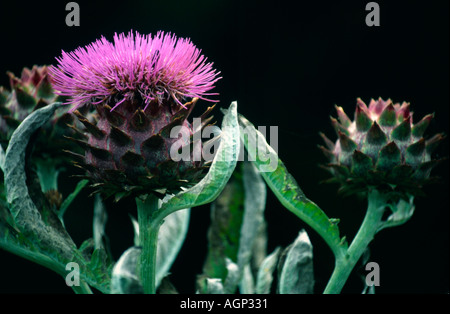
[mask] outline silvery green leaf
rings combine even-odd
[[[335,256],[339,255],[347,249],[347,242],[340,238],[339,229],[335,220],[331,219],[313,202],[307,198],[294,178],[289,172],[272,147],[267,142],[263,134],[256,129],[251,122],[241,115],[238,118],[240,126],[244,130],[240,134],[248,155],[260,172],[269,187],[283,206],[314,229],[322,237],[332,250]],[[260,157],[260,152],[263,152],[266,159]]]
[[[267,254],[267,243],[268,239],[267,232],[267,221],[263,220],[258,229],[254,242],[252,253],[251,263],[250,264],[253,268],[258,269],[265,258],[266,258]]]
[[[386,221],[382,223],[378,231],[379,231],[385,228],[401,225],[408,221],[412,217],[413,213],[414,215],[415,207],[413,202],[415,197],[411,196],[408,202],[402,199],[399,200],[397,204],[389,205],[393,213],[388,217]]]
[[[5,157],[5,153],[2,146],[0,144],[0,168],[3,172]]]
[[[52,159],[48,158],[44,159],[40,158],[35,160],[34,161],[36,173],[39,179],[41,190],[45,193],[52,190],[58,190],[58,178],[60,171],[61,173],[61,168],[56,165]]]
[[[168,273],[185,240],[189,224],[190,214],[190,209],[183,209],[172,213],[165,218],[163,223],[160,228],[158,236],[157,254],[156,263],[156,287],[158,287],[161,281]]]
[[[239,272],[235,287],[229,286],[230,291],[234,292],[239,282],[243,276],[242,272],[251,263],[252,254],[257,253],[261,253],[261,249],[265,252],[265,242],[263,238],[265,234],[264,225],[264,213],[266,202],[267,188],[261,176],[255,166],[249,162],[243,162],[243,182],[245,194],[244,195],[244,212],[240,231],[239,246],[237,257],[237,265]],[[261,258],[261,256],[253,256],[257,258]],[[263,243],[260,243],[262,239]]]
[[[280,252],[280,248],[276,248],[273,253],[272,253],[264,259],[258,271],[257,278],[255,293],[259,294],[269,294],[270,292],[273,280],[273,273],[276,267],[278,260]]]
[[[242,276],[241,281],[239,285],[241,295],[242,294],[254,294],[255,292],[255,284],[253,276],[250,265],[248,264],[247,264],[244,269],[242,273]]]
[[[264,182],[254,166],[248,162],[241,162],[232,177],[220,195],[213,203],[211,207],[211,223],[208,233],[208,253],[203,271],[206,276],[212,278],[221,278],[225,283],[225,292],[234,293],[241,279],[245,266],[257,258],[257,264],[252,266],[258,266],[260,262],[266,255],[266,244],[264,224],[264,212],[266,197],[266,187]],[[227,269],[226,258],[236,262],[238,270],[237,279],[232,287],[231,282],[226,279]]]
[[[178,292],[174,286],[170,281],[168,277],[170,276],[167,276],[162,279],[158,289],[158,293],[161,294],[178,294]]]
[[[369,286],[365,285],[364,290],[363,288],[362,294],[375,294],[375,285]]]
[[[361,275],[361,280],[362,280],[364,284],[364,288],[362,292],[362,294],[375,294],[375,287],[374,285],[370,286],[368,286],[366,281],[366,277],[365,275]],[[363,255],[361,257],[360,261],[361,267],[365,268],[366,264],[369,263],[370,257],[370,249],[368,246],[364,251]]]
[[[4,199],[3,191],[3,187],[1,185],[0,187],[0,222],[3,222],[4,224],[16,229],[14,220],[8,208],[8,205]]]
[[[255,166],[251,162],[246,162],[244,165],[243,179],[245,192],[244,215],[240,235],[238,257],[238,265],[240,269],[244,269],[245,265],[249,263],[257,236],[259,230],[264,221],[264,212],[266,200],[266,186]]]
[[[266,234],[264,226],[264,211],[267,191],[265,184],[255,167],[250,162],[241,162],[220,195],[213,203],[211,207],[211,223],[208,233],[208,253],[203,271],[207,278],[221,278],[225,283],[225,291],[233,294],[241,280],[246,265],[252,263],[252,267],[257,266],[266,255]],[[224,262],[228,259],[236,262],[238,271],[236,280],[233,287],[230,281],[226,279],[228,265]],[[258,263],[253,266],[253,262]]]
[[[94,244],[96,249],[102,248],[105,249],[105,227],[108,217],[105,207],[101,198],[100,194],[96,194],[94,204],[93,227],[93,234]]]
[[[61,103],[56,103],[42,108],[35,111],[27,117],[15,131],[12,136],[8,145],[3,166],[5,178],[5,185],[8,203],[11,204],[10,209],[11,213],[16,221],[20,225],[26,225],[30,223],[31,216],[40,216],[28,194],[28,188],[26,184],[25,163],[25,151],[31,135],[45,123],[54,113]]]
[[[199,183],[192,187],[175,195],[163,203],[159,211],[169,213],[180,209],[189,208],[202,205],[214,201],[221,192],[228,181],[234,170],[237,162],[239,151],[240,142],[239,127],[237,120],[237,103],[233,101],[223,118],[222,126],[221,141],[208,172],[205,176]]]
[[[222,282],[222,280],[218,278],[206,278],[205,281],[205,290],[203,294],[224,294],[224,288]]]
[[[306,231],[301,230],[298,236],[292,245],[287,248],[286,256],[279,275],[278,290],[280,294],[312,294],[314,289],[313,257],[312,246]]]
[[[61,106],[61,103],[55,103],[39,109],[30,114],[19,126],[14,132],[11,138],[5,155],[4,166],[5,185],[7,193],[7,200],[9,204],[9,208],[16,224],[22,231],[28,234],[32,234],[41,250],[53,256],[57,256],[65,261],[71,261],[73,257],[73,253],[76,246],[67,234],[53,228],[44,222],[38,209],[35,205],[28,192],[28,187],[26,182],[25,165],[25,151],[31,135],[49,119],[51,118],[57,108]],[[60,267],[55,265],[56,270],[64,272]]]
[[[116,263],[113,268],[111,282],[111,294],[143,294],[143,289],[137,271],[137,267],[139,260],[141,249],[136,247],[131,247],[125,251]]]
[[[224,284],[224,292],[229,294],[233,294],[235,291],[237,285],[238,285],[240,278],[240,271],[238,265],[228,258],[226,258],[226,262],[227,274]]]
[[[244,209],[244,196],[245,192],[242,180],[242,163],[239,163],[235,171],[219,196],[211,205],[211,222],[209,226],[207,237],[208,237],[208,253],[203,268],[203,274],[209,278],[220,278],[225,281],[227,275],[226,258],[236,261],[239,247],[239,241]]]
[[[139,224],[136,218],[130,215],[130,220],[131,220],[134,232],[134,238],[133,242],[135,246],[139,246],[140,245],[139,238]]]
[[[3,166],[7,196],[8,207],[15,224],[17,233],[14,239],[19,240],[6,242],[6,250],[51,269],[63,276],[67,274],[65,265],[69,262],[77,262],[80,266],[80,278],[104,293],[109,290],[109,273],[104,274],[101,270],[109,268],[100,251],[94,252],[90,262],[84,260],[83,255],[76,250],[76,245],[61,225],[59,217],[47,208],[36,207],[28,191],[35,186],[27,186],[27,177],[25,171],[25,153],[31,135],[47,121],[51,118],[56,110],[61,107],[61,103],[54,103],[34,111],[24,120],[14,132],[11,138],[6,152]],[[88,268],[91,262],[98,268],[92,270]]]

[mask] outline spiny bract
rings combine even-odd
[[[31,69],[24,67],[20,77],[16,77],[11,71],[7,73],[10,79],[10,89],[0,86],[0,138],[5,147],[8,143],[13,133],[23,120],[36,110],[57,101],[64,101],[64,97],[55,94],[51,84],[47,66],[40,66],[34,65]],[[68,106],[57,111],[52,119],[41,128],[34,142],[34,156],[42,158],[53,158],[56,163],[59,159],[63,159],[66,157],[61,153],[61,149],[68,148],[67,143],[63,138],[63,135],[71,134],[65,125],[74,121],[73,117],[67,113]]]
[[[158,196],[162,197],[167,193],[175,193],[180,191],[181,187],[186,187],[195,184],[202,178],[209,166],[201,160],[195,161],[193,157],[194,151],[199,148],[200,142],[192,143],[193,129],[187,119],[197,100],[192,101],[184,104],[184,108],[175,103],[169,104],[149,106],[148,110],[144,110],[139,102],[132,103],[126,102],[112,111],[108,104],[96,105],[99,120],[92,123],[76,109],[74,113],[87,130],[87,141],[72,139],[81,145],[85,150],[85,155],[71,154],[78,159],[76,165],[88,171],[89,178],[96,182],[92,185],[99,188],[106,196],[115,195],[116,200],[128,195],[146,194],[152,192]],[[190,140],[183,144],[190,146],[190,160],[176,162],[171,159],[170,148],[179,139],[170,137],[171,128],[182,125],[183,137]],[[214,107],[209,107],[201,117],[202,125],[200,132],[212,118],[207,116]]]
[[[435,114],[427,115],[417,123],[413,123],[413,114],[410,110],[410,103],[394,104],[390,99],[386,101],[380,99],[376,101],[372,99],[368,107],[362,100],[358,99],[353,122],[352,122],[341,107],[336,106],[338,119],[330,118],[338,137],[335,143],[321,133],[327,147],[319,146],[330,162],[325,166],[334,176],[327,182],[337,182],[341,184],[340,192],[346,195],[366,191],[371,188],[383,189],[387,192],[394,192],[401,196],[422,194],[421,189],[424,185],[433,181],[430,177],[430,172],[441,160],[432,159],[431,155],[437,146],[445,138],[444,134],[437,134],[426,140],[423,136]]]

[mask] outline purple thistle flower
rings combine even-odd
[[[217,95],[209,92],[220,77],[203,55],[189,40],[160,32],[155,37],[131,33],[115,35],[113,44],[103,37],[90,45],[68,53],[63,52],[58,65],[49,69],[54,87],[58,94],[69,97],[68,103],[72,105],[71,111],[83,125],[79,131],[85,135],[84,140],[72,139],[84,149],[85,155],[73,154],[77,161],[76,165],[86,170],[87,176],[94,182],[94,186],[108,196],[115,195],[116,200],[129,195],[138,195],[152,193],[162,198],[166,193],[177,193],[181,188],[193,185],[200,181],[208,169],[208,162],[194,158],[194,152],[201,149],[201,141],[194,141],[194,134],[203,130],[213,118],[210,114],[214,107],[209,107],[201,116],[202,122],[200,130],[195,129],[187,120],[199,98],[213,102],[206,96]],[[183,148],[187,149],[190,157],[177,161],[171,159],[171,149],[174,144],[179,144],[178,138],[171,137],[171,132],[176,127],[181,127]],[[84,110],[89,104],[96,109],[91,119],[86,115],[91,112]]]
[[[62,50],[62,56],[57,59],[59,64],[55,67],[51,67],[49,71],[57,94],[69,97],[68,103],[73,105],[71,112],[87,104],[110,103],[113,110],[127,100],[131,102],[137,100],[145,106],[144,111],[151,102],[156,102],[161,105],[164,101],[171,98],[182,107],[182,102],[188,98],[197,98],[213,102],[205,96],[217,95],[217,93],[207,93],[213,88],[216,81],[220,79],[219,74],[201,53],[199,49],[194,46],[189,39],[179,38],[170,33],[158,32],[156,36],[148,35],[134,34],[130,31],[127,36],[123,33],[114,35],[114,43],[110,42],[104,37],[84,47],[80,47],[72,52],[67,53]]]

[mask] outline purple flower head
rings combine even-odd
[[[151,103],[162,104],[164,100],[172,99],[181,106],[184,99],[193,97],[216,102],[205,97],[218,93],[207,93],[214,87],[214,83],[220,79],[219,74],[195,46],[191,43],[190,39],[178,38],[174,35],[169,33],[159,32],[155,36],[149,35],[134,34],[130,31],[127,36],[123,33],[114,35],[114,43],[110,42],[104,37],[84,47],[68,53],[62,51],[62,56],[58,58],[58,65],[49,69],[54,88],[57,94],[69,97],[68,103],[73,105],[71,112],[87,104],[107,103],[114,109],[122,103],[128,101],[140,100],[146,108]]]

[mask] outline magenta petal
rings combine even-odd
[[[220,79],[219,74],[201,53],[199,49],[194,46],[189,39],[177,38],[174,34],[159,32],[154,36],[150,35],[133,34],[130,30],[128,34],[115,34],[112,43],[103,37],[84,47],[80,47],[69,53],[62,51],[61,57],[56,58],[58,62],[57,66],[52,66],[49,70],[54,88],[59,95],[68,96],[73,110],[86,104],[115,101],[111,98],[124,97],[121,101],[114,104],[113,109],[126,100],[132,100],[136,97],[142,97],[143,103],[148,104],[148,100],[156,100],[160,103],[169,98],[180,104],[184,97],[196,97],[213,102],[217,101],[204,97],[213,94],[207,92],[213,89],[216,81]]]

